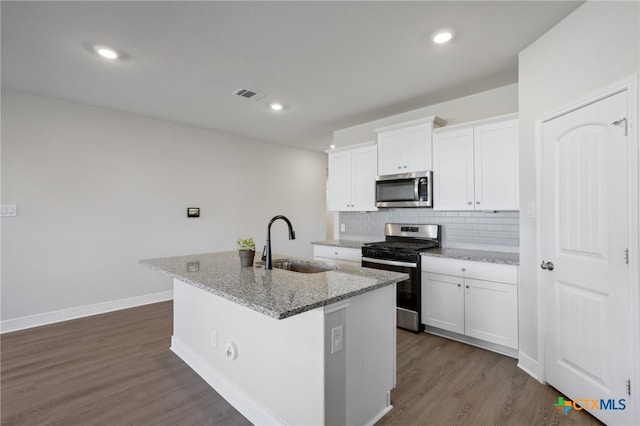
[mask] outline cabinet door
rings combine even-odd
[[[475,197],[476,209],[487,210],[518,210],[518,129],[517,120],[509,120],[509,121],[479,126],[474,129],[475,187]]]
[[[377,174],[377,147],[374,145],[367,147],[354,149],[351,154],[351,182],[352,186],[351,195],[351,200],[352,210],[363,211],[376,211],[375,200],[375,178]]]
[[[432,170],[432,150],[431,125],[419,125],[403,129],[405,144],[406,142],[406,157],[405,161],[406,169],[403,169],[403,172],[416,172]]]
[[[518,348],[517,288],[515,285],[466,278],[465,283],[465,334],[471,337],[513,348]]]
[[[401,131],[395,130],[397,131],[392,131],[380,133],[378,137],[378,174],[383,175],[396,174],[405,172],[407,167],[406,160],[406,145]]]
[[[427,325],[462,334],[464,333],[464,303],[463,278],[460,277],[422,272],[422,322]]]
[[[448,132],[439,133],[434,136],[433,147],[434,175],[434,210],[474,210],[474,169],[473,150],[473,129],[469,128]]]
[[[327,202],[329,211],[346,211],[351,210],[351,192],[352,188],[351,181],[351,151],[343,151],[329,154],[328,159],[329,178],[328,179],[328,198]]]

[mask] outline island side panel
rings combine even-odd
[[[347,425],[346,418],[346,354],[345,337],[347,333],[346,314],[349,304],[349,299],[324,307],[325,321],[325,424],[334,426]],[[334,329],[336,334],[342,330],[342,348],[338,349],[339,344],[332,339],[340,339],[339,335],[334,335]]]
[[[254,424],[323,425],[325,403],[324,398],[324,310],[320,308],[282,320],[277,320],[244,307],[176,279],[174,283],[174,334],[172,338],[172,350],[212,386],[219,393]],[[234,361],[227,356],[227,345],[233,341],[237,348],[237,357]],[[216,339],[211,336],[215,331]]]
[[[345,336],[346,356],[346,371],[347,425],[373,425],[392,409],[390,393],[396,382],[396,285],[394,284],[349,299],[349,306],[346,312],[347,335]]]

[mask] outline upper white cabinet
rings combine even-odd
[[[375,177],[377,173],[377,148],[373,141],[353,147],[328,151],[328,167],[329,171],[328,182],[328,211],[377,211],[375,204]]]
[[[432,158],[432,132],[434,128],[444,125],[445,121],[435,116],[428,118],[406,122],[391,126],[375,129],[378,134],[378,175],[385,175],[432,170],[433,165]]]
[[[435,130],[433,143],[434,197],[434,210],[486,210],[499,211],[519,209],[518,192],[518,121],[516,115],[512,114],[491,119],[457,125]]]

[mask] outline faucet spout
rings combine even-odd
[[[272,258],[271,243],[270,232],[271,226],[276,220],[280,219],[284,220],[287,224],[289,233],[289,240],[295,239],[295,232],[289,219],[282,215],[277,215],[271,219],[267,227],[267,233],[264,259],[265,261],[265,269],[272,270]]]

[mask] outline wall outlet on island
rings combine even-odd
[[[344,223],[341,223],[340,226],[340,232],[344,232],[346,231],[346,227]]]
[[[342,350],[343,346],[343,326],[341,325],[336,327],[331,330],[331,354],[334,354]]]

